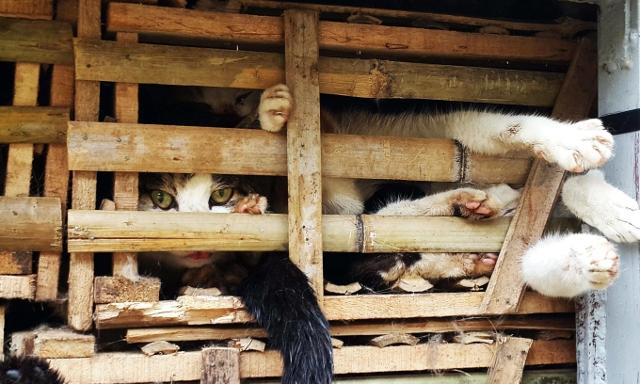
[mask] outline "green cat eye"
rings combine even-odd
[[[174,197],[170,194],[161,190],[152,190],[150,193],[150,197],[154,205],[161,209],[166,210],[172,207],[174,201]]]
[[[210,198],[210,203],[213,205],[221,205],[227,203],[231,198],[233,194],[233,188],[229,187],[225,188],[223,188],[213,191]]]

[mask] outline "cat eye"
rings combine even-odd
[[[174,205],[174,197],[170,194],[161,190],[152,190],[150,193],[150,197],[154,205],[161,209],[166,210],[170,208]]]
[[[225,188],[223,188],[213,191],[210,198],[210,205],[221,205],[227,203],[231,198],[233,194],[233,188],[229,187]]]

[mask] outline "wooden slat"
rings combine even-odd
[[[324,93],[369,98],[405,98],[462,101],[539,106],[552,106],[562,80],[562,75],[555,73],[468,67],[372,60],[321,57],[318,62],[320,91]],[[241,88],[264,89],[284,81],[284,61],[281,54],[143,44],[122,46],[114,42],[76,39],[74,43],[77,78],[83,80],[179,85],[190,85]]]
[[[240,351],[234,348],[208,347],[202,350],[202,377],[200,381],[201,384],[240,384]]]
[[[221,214],[186,212],[151,212],[69,210],[68,215],[68,248],[70,252],[135,252],[165,250],[280,251],[288,249],[287,215],[273,214],[254,216],[239,214]],[[495,252],[500,249],[509,223],[509,218],[478,222],[452,217],[363,216],[362,224],[351,215],[324,215],[322,227],[324,250],[330,252],[397,252],[403,250],[409,252]]]
[[[83,331],[89,330],[92,326],[94,261],[92,253],[70,253],[70,264],[68,298],[68,312],[67,321],[69,326],[76,330]],[[98,82],[94,82],[77,80],[75,88],[75,119],[83,121],[97,121],[99,113],[100,86]],[[99,39],[101,35],[101,0],[79,0],[78,9],[78,20],[77,35],[81,37]],[[75,171],[72,176],[72,207],[76,209],[94,209],[96,196],[96,172],[81,172]]]
[[[97,276],[94,280],[94,303],[101,304],[114,302],[135,301],[158,301],[160,296],[160,279],[151,277],[140,277],[134,280],[123,276]]]
[[[356,323],[352,322],[345,324],[338,322],[331,325],[331,333],[333,337],[350,336],[373,336],[396,333],[451,333],[475,331],[535,330],[574,331],[575,327],[575,321],[574,316],[560,316],[556,314],[553,318],[528,316],[505,318],[468,319],[454,320],[449,319],[407,320],[397,319],[392,321],[360,322]],[[141,328],[127,329],[125,340],[130,344],[160,341],[171,341],[175,342],[192,341],[224,340],[236,338],[266,338],[266,332],[261,328],[248,327],[208,326],[191,326],[183,327]]]
[[[55,329],[45,328],[28,331],[14,332],[11,336],[11,349],[12,355],[25,356],[35,356],[43,358],[70,358],[89,357],[94,355],[95,351],[95,337],[92,335],[79,334],[67,329]]]
[[[489,370],[489,375],[488,384],[516,383],[520,383],[523,375],[523,371],[529,350],[533,344],[533,340],[524,338],[512,337],[498,337],[494,360]]]
[[[286,141],[283,136],[257,130],[175,126],[81,122],[70,122],[68,131],[69,167],[74,170],[142,172],[183,172],[273,175],[286,176]],[[515,184],[523,184],[529,169],[530,159],[520,157],[500,158],[469,154],[460,157],[458,148],[452,140],[323,134],[322,139],[322,176],[340,177],[452,182],[456,181],[494,183],[505,182]],[[261,161],[257,162],[246,154],[261,153]],[[157,140],[158,137],[168,137],[172,140]],[[216,147],[209,143],[220,143]]]
[[[575,43],[565,40],[535,37],[511,36],[427,29],[321,21],[319,25],[319,49],[380,56],[435,58],[525,61],[566,63],[570,61]],[[282,17],[261,16],[195,11],[112,3],[108,12],[108,30],[147,33],[204,39],[236,43],[282,45],[284,38]]]
[[[339,375],[357,373],[438,370],[474,368],[487,368],[491,363],[496,347],[478,344],[469,345],[453,344],[420,344],[416,346],[398,346],[383,348],[368,346],[343,347],[334,351],[335,373]],[[53,359],[49,361],[50,365],[61,372],[70,384],[91,383],[115,384],[126,383],[141,383],[171,380],[176,381],[200,380],[202,373],[202,357],[200,351],[179,353],[174,355],[146,356],[141,353],[102,353],[90,358],[62,359]],[[527,360],[527,365],[570,364],[575,362],[575,347],[573,341],[561,340],[557,341],[534,341]],[[265,352],[245,352],[240,355],[240,377],[245,379],[263,377],[276,377],[281,375],[282,368],[280,354],[274,351]]]
[[[19,251],[60,251],[62,247],[62,220],[59,199],[46,197],[0,197],[0,222],[4,224],[0,225],[0,249]]]
[[[245,311],[240,298],[229,296],[205,297],[180,296],[177,300],[151,303],[147,302],[128,302],[97,305],[95,315],[96,327],[102,329],[144,327],[246,323],[252,320],[251,315]],[[337,296],[325,296],[323,310],[329,320],[400,319],[434,317],[465,316],[478,315],[483,293],[478,292],[454,293],[374,295]],[[570,301],[546,298],[533,292],[525,294],[525,301],[517,314],[566,313],[574,311],[573,305]]]
[[[29,251],[0,251],[0,275],[23,275],[32,273],[32,253]]]
[[[0,0],[0,16],[7,17],[14,17],[26,19],[32,19],[51,20],[53,17],[53,0]]]
[[[57,144],[50,144],[47,151],[45,169],[44,196],[55,196],[60,198],[63,217],[66,217],[69,183],[69,175],[66,144],[62,143]],[[60,275],[61,252],[41,252],[38,259],[36,300],[43,301],[51,301],[57,298]],[[74,71],[72,66],[56,64],[53,68],[51,82],[50,102],[52,106],[67,109],[73,105],[74,77]],[[66,128],[64,132],[66,138]]]
[[[563,170],[542,160],[536,160],[533,165],[522,195],[519,206],[510,227],[486,292],[481,308],[492,313],[507,313],[515,310],[518,306],[524,291],[524,284],[521,274],[521,258],[528,248],[540,239],[560,190],[565,174]],[[592,41],[583,38],[579,45],[564,82],[552,114],[556,118],[563,120],[575,120],[587,117],[596,96],[597,84],[597,56]]]
[[[22,275],[18,276],[2,275],[0,278],[0,299],[20,299],[33,300],[35,296],[36,276],[34,275]]]
[[[293,98],[296,102],[287,123],[287,167],[288,189],[288,248],[290,260],[307,276],[320,304],[322,304],[323,285],[322,190],[320,108],[320,95],[318,79],[318,13],[292,10],[284,13],[286,80]]]
[[[0,17],[0,61],[22,62],[50,64],[73,64],[72,31],[71,26],[67,23],[48,21],[12,19]]]
[[[61,107],[25,107],[16,106],[12,107],[0,107],[0,143],[64,143],[66,139],[67,124],[69,120],[69,109]]]

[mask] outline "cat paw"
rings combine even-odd
[[[468,275],[467,277],[490,276],[494,269],[498,259],[498,255],[494,253],[470,253],[462,255],[465,267],[465,271],[467,271]]]
[[[566,125],[542,142],[534,145],[533,150],[537,157],[542,158],[548,162],[556,164],[567,171],[579,173],[591,169],[600,167],[612,156],[614,143],[613,136],[605,130],[601,120],[597,119],[590,119]]]
[[[293,104],[292,97],[287,86],[283,84],[279,84],[265,90],[261,95],[260,102],[258,109],[258,115],[260,123],[262,129],[271,132],[276,132],[280,131],[288,120]]]
[[[617,278],[619,269],[619,257],[613,248],[609,243],[603,243],[610,246],[596,245],[583,250],[584,262],[585,263],[583,272],[589,283],[592,289],[605,289]]]
[[[266,197],[262,196],[258,194],[249,194],[249,195],[238,200],[235,205],[233,211],[235,213],[263,214],[266,210],[268,205]]]
[[[182,284],[186,286],[197,288],[209,288],[221,286],[222,280],[222,272],[214,264],[208,264],[198,268],[190,268],[185,271],[182,276]]]
[[[454,216],[463,217],[475,220],[485,219],[493,217],[497,215],[499,211],[492,203],[485,191],[469,188],[461,188],[453,191],[449,201],[453,209]]]

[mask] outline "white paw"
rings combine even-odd
[[[562,192],[562,199],[567,208],[577,217],[598,230],[610,240],[618,242],[636,242],[640,240],[640,208],[635,200],[606,182],[601,171],[594,170],[585,175],[570,177],[564,184]]]
[[[573,247],[577,261],[579,265],[577,272],[582,274],[589,285],[591,289],[602,289],[606,288],[614,281],[618,274],[619,258],[613,245],[600,237],[598,241],[586,242]]]
[[[265,90],[261,95],[260,102],[258,109],[258,115],[260,123],[262,129],[271,132],[276,132],[280,131],[288,120],[293,104],[292,97],[287,86],[283,84],[279,84]]]
[[[555,163],[564,169],[571,172],[581,172],[602,166],[612,156],[614,143],[612,135],[604,129],[600,119],[590,119],[571,124],[568,124],[561,128],[546,140],[540,143],[534,144],[533,150],[536,155],[551,163]]]
[[[235,204],[233,211],[235,213],[264,214],[266,210],[268,205],[267,198],[254,193],[249,195],[238,200]]]

